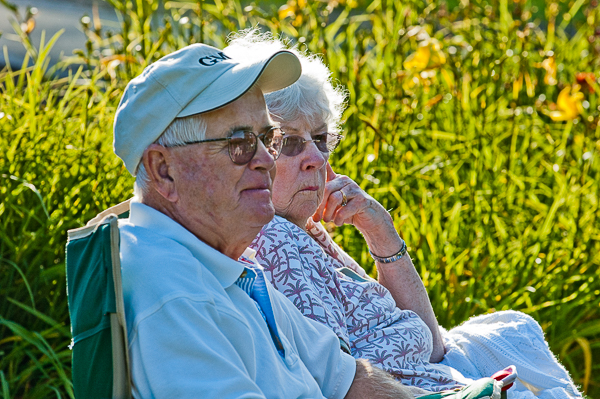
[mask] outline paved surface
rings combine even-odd
[[[63,33],[54,46],[50,54],[52,64],[58,61],[61,56],[70,56],[76,48],[83,49],[85,45],[85,36],[81,29],[80,19],[85,15],[92,17],[92,11],[93,3],[97,3],[100,17],[104,26],[118,26],[117,17],[113,9],[102,0],[8,0],[9,2],[18,6],[21,19],[25,15],[27,6],[36,7],[38,11],[35,18],[36,26],[31,35],[32,41],[36,48],[39,46],[42,31],[45,31],[46,42],[59,30],[64,29]],[[26,51],[12,28],[10,20],[15,20],[14,14],[0,3],[0,30],[3,34],[0,38],[0,70],[6,63],[4,52],[4,46],[8,51],[8,56],[11,67],[20,68]]]

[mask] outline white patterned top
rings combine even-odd
[[[344,263],[344,258],[330,245],[334,242],[315,237],[318,241],[294,224],[277,216],[263,228],[250,247],[257,251],[256,259],[265,269],[265,273],[276,289],[285,294],[305,316],[327,325],[334,330],[344,347],[348,347],[353,357],[367,359],[375,365],[393,374],[403,383],[433,391],[456,388],[463,385],[455,379],[459,374],[449,366],[429,362],[433,344],[430,330],[415,312],[398,308],[390,292],[380,284],[367,276],[362,277],[358,266]],[[356,272],[348,272],[348,266]]]

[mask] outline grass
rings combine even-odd
[[[120,14],[119,26],[106,26],[94,15],[81,21],[89,43],[62,65],[71,64],[70,76],[59,79],[48,66],[47,52],[59,35],[44,41],[37,50],[27,44],[27,32],[19,32],[30,50],[31,68],[0,71],[0,291],[5,300],[0,303],[0,391],[4,398],[73,397],[70,379],[70,336],[64,272],[66,230],[81,226],[98,212],[131,196],[132,179],[112,152],[112,122],[117,103],[127,82],[158,57],[196,41],[223,46],[227,32],[253,26],[282,33],[304,47],[320,54],[350,94],[342,146],[331,159],[335,169],[352,177],[390,210],[422,275],[441,325],[451,327],[473,315],[504,309],[517,309],[532,315],[542,324],[551,347],[590,397],[600,397],[600,281],[596,273],[600,264],[600,230],[598,201],[600,190],[600,88],[598,72],[594,77],[578,73],[600,71],[600,10],[590,2],[534,2],[481,1],[448,3],[436,1],[313,2],[291,1],[281,8],[266,2],[241,5],[234,1],[167,1],[162,5],[149,0],[125,1],[108,0]],[[361,236],[349,226],[335,230],[335,238],[368,269],[372,264]],[[580,95],[565,98],[563,90],[578,84]]]

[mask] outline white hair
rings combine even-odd
[[[300,59],[302,70],[301,76],[294,84],[279,91],[265,94],[265,100],[270,114],[285,121],[293,121],[301,117],[310,118],[315,115],[321,115],[328,126],[328,132],[337,134],[340,130],[341,118],[346,105],[347,91],[339,85],[334,87],[330,71],[319,56],[298,51],[295,47],[290,48],[289,41],[276,37],[270,33],[260,33],[258,29],[248,29],[229,36],[230,45],[223,50],[227,55],[231,55],[249,62],[253,59],[264,59],[278,51],[285,49],[294,53]]]
[[[197,114],[186,117],[174,119],[170,124],[154,143],[167,147],[177,145],[181,145],[187,142],[201,140],[205,139],[207,126],[201,114]],[[134,185],[134,195],[141,200],[149,188],[150,179],[146,170],[141,160],[137,170],[136,179]]]

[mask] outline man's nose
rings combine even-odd
[[[275,160],[272,153],[267,149],[262,140],[258,140],[256,152],[249,164],[250,169],[258,169],[271,170],[275,165]]]

